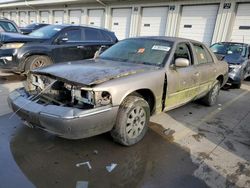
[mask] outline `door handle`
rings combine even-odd
[[[78,45],[80,46],[77,46],[78,49],[82,49],[86,47],[84,46]]]

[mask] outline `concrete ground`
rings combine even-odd
[[[213,107],[206,107],[198,103],[192,103],[166,113],[162,113],[151,118],[150,129],[143,141],[131,147],[123,147],[113,142],[109,134],[105,134],[86,139],[72,141],[59,138],[42,131],[26,127],[18,117],[12,115],[6,100],[9,92],[23,84],[20,80],[25,79],[18,76],[1,73],[0,80],[0,178],[0,188],[33,187],[68,187],[86,187],[87,182],[89,187],[177,187],[250,187],[250,81],[245,81],[241,89],[230,89],[221,91],[218,104]],[[105,168],[112,163],[117,163],[116,169],[109,173]],[[87,162],[92,166],[90,170],[87,165],[76,167],[76,163]]]

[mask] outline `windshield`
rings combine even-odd
[[[230,43],[219,43],[212,45],[211,48],[214,53],[226,55],[229,54],[237,54],[243,56],[247,55],[246,54],[247,49],[246,45],[242,44]]]
[[[4,32],[2,31],[9,32],[18,32],[16,28],[12,23],[4,21],[0,21],[0,33],[1,31]]]
[[[30,36],[44,39],[48,39],[52,37],[62,29],[63,29],[63,26],[49,25],[50,26],[46,26],[34,31],[33,32],[28,35]]]
[[[168,41],[158,40],[152,39],[148,39],[144,38],[146,39],[127,39],[120,42],[103,52],[100,56],[101,59],[105,59],[117,61],[127,62],[138,63],[154,65],[161,65],[164,63],[164,59],[169,55],[170,50],[172,46],[172,42]]]

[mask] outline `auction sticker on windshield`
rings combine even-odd
[[[155,45],[152,47],[152,50],[157,50],[164,51],[168,52],[171,48],[167,46]]]

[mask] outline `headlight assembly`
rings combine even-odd
[[[111,96],[109,92],[103,91],[95,91],[87,90],[75,89],[71,88],[73,89],[72,96],[74,98],[82,103],[88,104],[92,105],[96,107],[103,106],[111,104]]]
[[[23,43],[6,43],[2,45],[1,48],[2,49],[16,49],[20,48],[25,44]]]
[[[111,94],[109,92],[105,91],[100,91],[102,92],[95,92],[95,102],[96,106],[102,106],[111,104],[112,100],[111,99]]]

